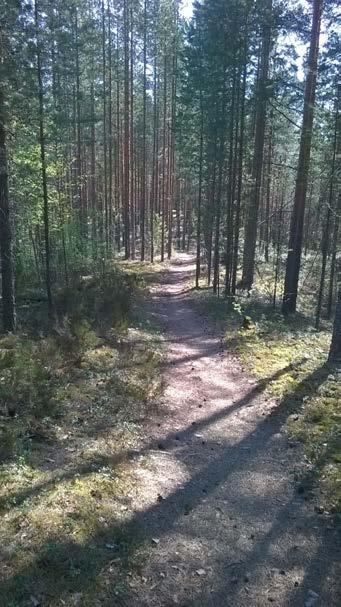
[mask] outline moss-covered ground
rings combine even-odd
[[[58,305],[61,311],[51,332],[37,337],[20,332],[15,336],[4,337],[0,340],[1,452],[0,472],[1,546],[0,568],[1,572],[0,607],[78,605],[85,606],[125,604],[144,556],[144,539],[137,530],[123,531],[125,521],[131,518],[135,487],[132,454],[138,444],[144,417],[152,414],[153,402],[161,387],[159,369],[162,350],[160,337],[151,327],[143,305],[145,285],[139,264],[112,269],[106,276],[91,277],[59,296]]]

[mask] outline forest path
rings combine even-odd
[[[298,446],[288,444],[288,439],[282,429],[284,417],[262,392],[264,384],[260,385],[246,373],[235,357],[225,351],[223,338],[210,322],[193,307],[188,290],[188,279],[193,273],[193,258],[179,254],[163,281],[152,289],[152,307],[154,319],[163,329],[168,349],[164,369],[165,390],[162,400],[162,414],[150,429],[148,457],[142,456],[136,470],[140,491],[136,517],[151,541],[150,554],[144,566],[137,600],[130,600],[129,605],[170,607],[211,606],[221,607],[262,606],[271,603],[277,606],[333,606],[339,604],[336,568],[336,531],[331,521],[315,512],[313,502],[298,494],[294,481],[294,470],[301,460]]]

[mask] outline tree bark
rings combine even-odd
[[[197,289],[199,286],[200,273],[201,255],[201,222],[202,208],[201,210],[202,202],[202,192],[203,170],[203,139],[204,121],[203,100],[203,96],[202,89],[200,89],[200,129],[199,152],[199,172],[198,195],[197,222],[197,233],[196,256],[196,274],[195,285]]]
[[[129,103],[130,99],[129,80],[129,23],[128,0],[124,0],[124,183],[123,200],[124,222],[124,233],[125,257],[127,260],[130,256],[130,160],[129,137],[130,124],[129,121]]]
[[[39,26],[38,1],[35,0],[35,17],[36,39],[37,72],[39,105],[39,137],[40,145],[41,167],[42,179],[43,201],[44,232],[45,254],[45,281],[48,304],[48,312],[51,317],[53,308],[51,286],[50,259],[50,245],[49,222],[49,207],[48,202],[47,179],[46,163],[45,144],[44,117],[44,100],[42,74],[41,57],[41,51],[39,37]]]
[[[328,359],[330,363],[339,365],[341,362],[341,288],[339,288],[338,294],[338,298],[335,315],[333,331],[332,338],[329,355]]]
[[[243,261],[243,267],[242,284],[243,288],[248,289],[252,288],[254,277],[258,214],[259,208],[263,161],[267,102],[267,87],[269,67],[269,60],[271,41],[272,0],[268,0],[266,4],[266,13],[263,17],[264,21],[262,39],[261,55],[257,91],[257,102],[254,153],[252,167],[252,184],[250,205],[248,211],[245,233]]]
[[[231,291],[232,295],[235,295],[236,291],[239,244],[240,224],[241,210],[241,204],[243,180],[243,169],[244,147],[245,112],[246,85],[247,73],[247,34],[245,34],[244,63],[242,82],[241,101],[240,116],[239,144],[238,163],[237,191],[236,204],[236,211],[235,216],[234,233],[233,256],[232,270]]]
[[[1,265],[2,287],[2,308],[3,330],[6,332],[13,332],[16,328],[15,299],[13,266],[12,243],[10,220],[8,181],[5,119],[4,94],[0,88],[0,247]]]
[[[295,192],[294,204],[291,217],[291,221],[283,300],[281,311],[285,314],[295,313],[296,309],[302,248],[305,208],[310,160],[313,122],[317,73],[317,65],[322,8],[322,0],[314,0],[313,15],[307,75],[305,89],[304,109],[297,174]]]
[[[141,261],[144,261],[145,257],[145,228],[146,206],[146,106],[147,84],[147,0],[144,0],[144,15],[143,38],[143,123],[142,127],[143,131],[142,136],[142,164],[141,187],[141,221],[140,225],[141,241]]]
[[[319,292],[316,312],[315,325],[316,330],[318,331],[320,326],[320,321],[324,290],[324,286],[326,271],[329,244],[331,221],[332,210],[334,191],[334,186],[336,163],[336,157],[339,156],[341,140],[340,135],[339,110],[339,105],[341,94],[341,85],[339,85],[337,94],[335,118],[335,124],[333,142],[333,151],[331,172],[329,190],[325,223],[323,232],[322,243],[322,265],[321,270]]]

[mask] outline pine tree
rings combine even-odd
[[[322,9],[322,0],[314,0],[310,46],[305,89],[304,109],[296,183],[294,204],[291,219],[290,232],[282,309],[284,314],[294,313],[296,310],[302,247],[305,207],[310,159],[314,110],[317,73],[317,66]]]

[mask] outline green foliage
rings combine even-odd
[[[77,327],[80,318],[85,318],[93,326],[108,327],[116,330],[123,330],[127,327],[127,323],[132,310],[132,306],[136,293],[143,288],[143,281],[137,274],[126,273],[115,266],[109,269],[105,268],[98,274],[82,277],[74,284],[59,291],[55,302],[59,318],[69,317],[68,323],[72,331],[72,327]]]
[[[135,479],[131,469],[130,450],[138,446],[139,422],[151,409],[154,396],[159,393],[161,385],[159,364],[161,355],[159,336],[150,328],[149,319],[133,309],[135,298],[144,284],[139,264],[129,264],[126,271],[104,267],[94,276],[82,279],[80,288],[61,297],[61,305],[66,314],[60,317],[53,334],[34,340],[25,335],[7,336],[1,340],[2,365],[0,376],[6,368],[19,385],[37,381],[38,371],[32,378],[27,375],[22,355],[49,373],[61,406],[47,417],[44,411],[35,408],[37,392],[31,392],[31,403],[36,415],[24,408],[18,410],[13,418],[4,413],[0,420],[2,459],[0,470],[0,508],[5,514],[0,532],[0,543],[11,548],[5,555],[6,573],[1,588],[1,597],[6,605],[21,605],[29,602],[32,595],[51,607],[61,600],[69,607],[79,601],[85,607],[92,607],[98,600],[104,604],[129,599],[145,550],[145,540],[139,531],[125,531],[119,528],[131,517],[130,505]],[[119,288],[125,289],[131,300],[125,306],[115,307],[115,331],[110,327],[98,337],[95,313],[103,313],[102,297],[107,305],[119,296]],[[131,326],[122,333],[118,313],[123,313]],[[89,289],[93,294],[93,308],[85,305]],[[11,384],[15,401],[17,387],[13,380]],[[112,321],[112,313],[107,309],[107,314]],[[11,391],[8,383],[6,395]]]
[[[61,414],[68,395],[66,388],[73,368],[79,368],[88,354],[102,347],[102,341],[96,332],[107,330],[117,335],[127,331],[128,323],[132,313],[132,308],[136,295],[143,287],[143,279],[135,272],[125,273],[119,267],[105,268],[93,276],[84,276],[71,287],[61,290],[56,301],[57,307],[57,317],[52,334],[33,338],[25,334],[11,335],[4,337],[0,340],[0,407],[5,421],[0,425],[1,441],[1,457],[6,459],[22,452],[27,444],[27,439],[35,429],[39,421]],[[145,399],[150,389],[132,373],[130,379],[116,370],[107,388],[120,394]]]
[[[15,415],[20,413],[31,414],[38,417],[51,414],[55,404],[55,390],[56,378],[54,373],[56,366],[60,361],[56,346],[51,338],[34,341],[24,336],[17,335],[3,338],[0,343],[0,398],[3,406]]]

